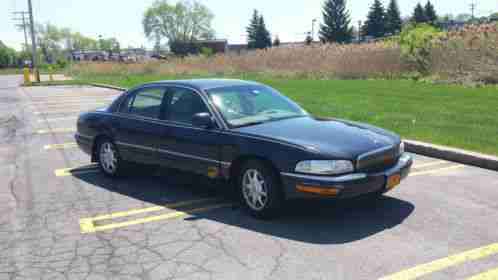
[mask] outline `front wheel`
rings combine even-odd
[[[120,175],[123,168],[121,160],[117,149],[113,142],[109,139],[105,139],[100,141],[98,147],[98,160],[99,166],[103,173],[108,176],[112,177],[116,177]]]
[[[255,161],[250,161],[243,165],[239,176],[238,183],[240,198],[246,210],[253,216],[260,219],[265,219],[272,218],[277,212],[281,206],[283,199],[282,190],[277,175],[261,161],[253,160]]]

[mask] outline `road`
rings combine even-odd
[[[339,202],[294,202],[287,205],[283,216],[273,221],[261,221],[248,217],[224,191],[222,185],[213,184],[192,176],[164,170],[157,171],[141,170],[137,175],[118,180],[107,179],[89,164],[89,158],[74,146],[73,132],[78,112],[104,104],[119,93],[111,90],[88,87],[18,87],[21,77],[0,75],[0,279],[384,279],[498,279],[498,173],[415,155],[415,165],[411,176],[393,191],[377,202],[361,199]]]

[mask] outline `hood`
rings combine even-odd
[[[307,149],[316,151],[321,154],[335,158],[350,159],[354,159],[359,155],[373,150],[392,145],[398,144],[400,140],[399,136],[380,128],[365,124],[337,119],[322,119],[310,117],[301,117],[265,123],[257,125],[233,129],[237,132],[280,140],[306,147]]]

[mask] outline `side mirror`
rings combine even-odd
[[[203,113],[198,113],[193,116],[192,121],[192,125],[196,127],[207,128],[205,129],[213,128],[215,125],[214,121],[209,113],[205,112],[201,112]]]

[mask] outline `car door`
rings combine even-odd
[[[199,92],[189,88],[171,86],[168,90],[165,107],[164,121],[170,126],[162,128],[162,137],[158,147],[159,158],[162,165],[200,174],[205,175],[212,178],[220,176],[221,167],[219,143],[220,131],[218,127],[207,129],[193,126],[192,121],[192,117],[198,113],[211,113]]]
[[[139,89],[130,94],[121,104],[112,125],[115,130],[115,142],[119,149],[120,154],[123,159],[128,161],[149,164],[158,164],[157,147],[161,134],[162,124],[159,118],[163,109],[163,102],[166,91],[166,87],[154,86]]]

